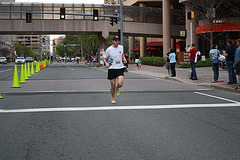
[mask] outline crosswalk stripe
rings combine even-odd
[[[193,108],[210,108],[229,107],[240,107],[240,103],[218,103],[216,104],[184,104],[164,105],[156,105],[136,106],[112,106],[92,107],[76,107],[56,108],[41,108],[21,109],[0,109],[0,113],[31,113],[38,112],[36,113],[43,112],[64,112],[83,111],[102,111],[121,110],[145,110],[164,109],[174,109]]]

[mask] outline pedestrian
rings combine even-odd
[[[174,49],[170,49],[169,60],[170,58],[170,66],[172,75],[169,77],[176,77],[176,71],[175,67],[176,63],[176,55],[173,50]]]
[[[226,66],[228,74],[229,80],[230,81],[226,84],[229,85],[236,84],[237,83],[236,74],[233,68],[234,58],[236,48],[232,45],[232,41],[230,40],[228,40],[227,43],[226,52],[225,50],[224,55],[226,58]]]
[[[186,51],[187,52],[189,53],[191,49],[190,46],[191,45],[188,45]]]
[[[96,56],[93,56],[93,61],[92,59],[93,65],[95,68],[96,66]]]
[[[197,74],[195,68],[195,64],[196,66],[195,60],[197,49],[195,47],[195,43],[192,44],[192,48],[189,52],[190,60],[191,71],[191,75],[190,79],[195,80],[199,80],[197,78]]]
[[[135,58],[135,62],[138,67],[138,62],[140,55],[139,57],[139,53],[136,53]]]
[[[220,51],[218,49],[218,45],[214,44],[212,47],[212,48],[209,52],[209,56],[212,60],[212,67],[214,74],[214,81],[211,83],[216,83],[218,81],[219,73],[219,65]]]
[[[165,58],[167,59],[166,62],[166,68],[168,72],[168,73],[170,77],[172,73],[171,72],[170,62],[169,55],[171,51],[171,49],[169,49],[169,52],[167,54]]]
[[[141,58],[139,58],[138,63],[138,70],[141,69]]]
[[[235,52],[235,60],[234,67],[236,70],[236,75],[238,75],[238,81],[240,84],[240,40],[238,40],[237,45],[238,47]],[[236,89],[240,89],[240,85],[239,85],[234,88]]]
[[[119,38],[118,36],[114,36],[112,40],[112,45],[109,47],[108,47],[106,51],[103,55],[103,60],[105,64],[108,69],[108,75],[107,79],[111,80],[110,81],[111,87],[110,91],[111,91],[112,98],[111,103],[114,104],[116,103],[115,94],[115,92],[118,97],[120,94],[120,93],[119,89],[123,86],[124,78],[124,67],[123,63],[127,63],[127,61],[123,53],[123,46],[121,45],[119,45]],[[116,83],[116,78],[117,80],[117,86]],[[107,60],[107,59],[109,59],[108,63]]]

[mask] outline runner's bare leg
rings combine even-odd
[[[111,87],[110,91],[111,90],[112,97],[115,98],[115,89],[116,83],[116,79],[112,79],[111,81],[110,79]]]
[[[118,76],[117,81],[118,85],[117,83],[116,91],[117,90],[123,86],[124,78],[124,76]]]

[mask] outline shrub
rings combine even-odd
[[[141,58],[142,64],[146,65],[157,66],[161,67],[165,65],[166,61],[164,58],[158,57],[143,57]]]
[[[196,63],[196,67],[211,67],[212,65],[212,59],[208,58],[205,59],[207,60],[203,62],[202,60],[201,60]],[[190,68],[190,64],[188,64],[180,66],[180,68]]]

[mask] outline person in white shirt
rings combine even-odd
[[[110,80],[111,88],[110,90],[112,95],[112,101],[111,101],[114,105],[116,102],[115,95],[115,91],[117,96],[119,96],[120,93],[119,88],[121,88],[123,86],[124,78],[124,66],[123,62],[126,63],[127,63],[127,61],[123,53],[123,46],[121,45],[119,45],[119,38],[118,36],[114,36],[112,40],[112,44],[113,43],[110,47],[108,47],[106,51],[103,55],[103,60],[105,64],[108,69],[108,75],[107,79],[109,79]],[[116,83],[116,78],[117,80],[117,86]],[[107,63],[107,59],[109,60]]]

